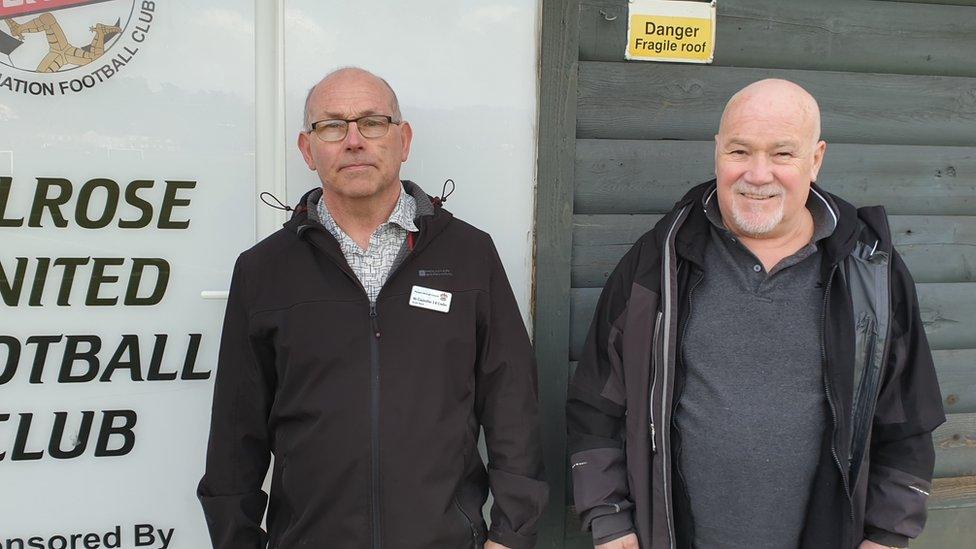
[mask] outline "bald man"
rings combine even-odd
[[[858,209],[815,185],[827,146],[820,138],[820,114],[815,98],[793,82],[765,79],[743,88],[728,101],[715,140],[715,179],[694,188],[624,256],[604,287],[569,394],[567,412],[576,509],[599,549],[678,548],[856,548],[903,547],[923,529],[934,461],[931,432],[944,421],[939,387],[919,313],[913,280],[892,244],[884,210],[877,206]]]
[[[413,129],[402,117],[396,96],[387,81],[357,67],[332,71],[309,91],[298,146],[309,169],[318,175],[317,185],[300,199],[285,227],[240,255],[233,276],[219,353],[206,470],[198,489],[215,549],[351,549],[504,548],[531,549],[547,499],[538,429],[537,384],[533,353],[512,291],[490,236],[453,216],[416,184],[400,179],[400,167],[409,155]],[[275,457],[269,496],[261,489],[272,453]],[[489,489],[494,496],[489,529],[482,513]],[[478,437],[484,427],[488,464],[479,455]],[[261,526],[267,503],[266,532]]]

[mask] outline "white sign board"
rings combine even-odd
[[[254,241],[254,44],[253,3],[223,0],[209,2],[121,0],[3,0],[0,10],[0,322],[0,547],[91,547],[204,548],[210,543],[194,487],[203,472],[214,366],[225,300],[203,300],[200,292],[226,290],[235,256]]]

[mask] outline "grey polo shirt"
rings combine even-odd
[[[674,416],[682,447],[677,460],[687,489],[695,529],[694,545],[700,548],[795,548],[799,541],[811,486],[821,447],[827,414],[823,383],[820,320],[824,290],[817,286],[821,256],[816,243],[832,233],[836,224],[836,207],[812,190],[806,205],[814,218],[814,236],[810,243],[766,272],[760,261],[725,228],[713,191],[702,204],[711,223],[709,240],[704,256],[704,279],[692,290],[690,312],[681,349],[686,381]]]

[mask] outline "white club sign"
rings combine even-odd
[[[194,488],[203,471],[213,376],[225,300],[201,298],[202,292],[226,289],[236,254],[252,244],[255,232],[254,4],[223,0],[208,2],[206,10],[187,0],[0,0],[0,277],[0,547],[60,549],[97,547],[190,549],[208,547],[210,541]]]

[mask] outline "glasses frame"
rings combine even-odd
[[[311,123],[307,133],[315,134],[316,138],[325,143],[336,143],[345,140],[348,135],[349,128],[349,124],[355,122],[357,130],[364,139],[378,139],[387,136],[389,133],[390,126],[400,126],[404,121],[394,121],[393,117],[389,115],[369,114],[353,119],[343,119],[339,118],[319,120]],[[385,118],[388,124],[386,132],[384,134],[372,137],[364,136],[360,121],[368,118]],[[337,121],[345,122],[345,132],[340,139],[333,140],[325,140],[317,131],[317,126],[324,123],[331,122],[339,122]]]

